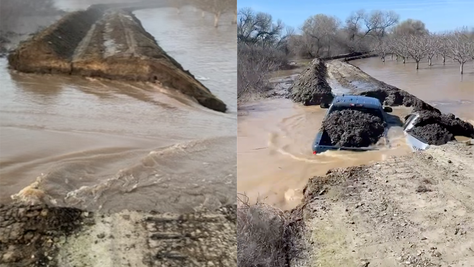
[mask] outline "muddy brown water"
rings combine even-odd
[[[141,21],[145,29],[155,36],[161,47],[192,73],[218,97],[227,104],[229,111],[224,114],[204,108],[186,97],[150,84],[99,80],[74,77],[21,74],[8,70],[6,58],[0,59],[0,184],[0,202],[12,201],[10,196],[25,188],[24,194],[38,194],[46,200],[56,204],[96,210],[111,211],[129,209],[186,212],[205,207],[212,209],[235,200],[236,180],[236,52],[236,26],[223,22],[217,30],[212,25],[212,17],[201,18],[201,13],[185,10],[179,14],[172,8],[137,10],[136,15]]]
[[[274,99],[254,102],[243,105],[238,120],[238,192],[247,195],[251,201],[260,200],[283,209],[291,209],[300,203],[303,188],[311,177],[324,174],[330,169],[371,163],[384,160],[391,156],[402,155],[412,152],[405,141],[401,127],[392,127],[389,131],[390,148],[367,152],[352,152],[330,151],[317,155],[312,155],[311,146],[326,111],[318,107],[305,107],[285,99]],[[429,102],[445,112],[451,112],[460,117],[474,123],[474,68],[468,67],[461,82],[457,64],[450,62],[445,67],[437,63],[429,69],[423,66],[417,73],[412,63],[404,65],[390,60],[383,64],[377,57],[350,62],[376,78],[405,90]],[[408,108],[396,107],[392,113],[402,118],[410,112]],[[277,76],[286,76],[294,74],[297,70],[279,72]]]

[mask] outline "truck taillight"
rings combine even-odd
[[[316,155],[318,153],[315,151],[313,151],[313,155]]]

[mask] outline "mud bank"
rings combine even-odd
[[[226,105],[217,98],[188,71],[184,70],[182,66],[172,58],[159,46],[154,38],[142,26],[139,20],[129,11],[118,9],[109,9],[105,6],[92,6],[84,11],[78,11],[70,13],[52,25],[18,46],[8,57],[10,67],[21,72],[36,73],[77,75],[112,79],[158,83],[168,88],[176,90],[197,100],[202,106],[221,112],[226,112]]]
[[[236,208],[232,206],[223,207],[217,211],[188,214],[159,214],[152,212],[126,211],[110,214],[95,214],[75,209],[50,207],[38,205],[17,204],[0,205],[0,266],[111,266],[237,266],[235,227],[236,217]]]
[[[304,190],[304,199],[301,205],[291,212],[301,214],[304,222],[303,235],[300,244],[305,247],[297,258],[293,259],[291,266],[468,266],[474,261],[474,213],[473,207],[474,177],[474,145],[472,141],[463,143],[451,143],[438,147],[432,147],[424,152],[393,158],[383,162],[365,166],[332,170],[325,176],[311,178]]]

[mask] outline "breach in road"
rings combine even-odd
[[[129,11],[118,9],[109,9],[99,6],[92,6],[86,10],[69,13],[57,22],[21,44],[8,57],[10,67],[18,71],[31,73],[77,75],[103,78],[157,83],[172,90],[176,90],[192,98],[205,107],[222,112],[226,111],[226,104],[216,97],[188,71],[184,70],[182,66],[166,53],[157,43],[153,36],[144,29],[138,19]]]

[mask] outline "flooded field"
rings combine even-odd
[[[238,192],[247,194],[253,202],[259,199],[283,209],[291,209],[300,203],[302,190],[309,178],[318,175],[324,175],[330,169],[371,163],[384,160],[391,156],[407,154],[411,152],[405,141],[401,127],[392,127],[388,132],[392,147],[370,152],[351,152],[329,151],[319,155],[311,155],[311,145],[319,129],[326,110],[316,107],[306,107],[294,103],[287,99],[273,99],[244,104],[239,116],[238,135]],[[450,63],[443,67],[436,65],[429,70],[422,69],[417,73],[411,63],[404,66],[394,61],[387,61],[384,65],[378,58],[370,58],[350,62],[358,66],[364,71],[376,78],[405,90],[436,106],[444,112],[451,112],[464,119],[474,122],[474,80],[473,69],[469,68],[461,81],[456,64]],[[410,112],[408,108],[396,107],[392,113],[402,118]],[[293,70],[281,73],[285,76],[293,74]]]
[[[212,25],[212,17],[201,18],[201,13],[186,8],[179,14],[172,8],[137,10],[136,15],[141,21],[145,29],[153,35],[161,47],[193,74],[218,97],[227,104],[229,111],[224,114],[204,108],[186,97],[151,84],[110,81],[61,76],[21,74],[8,70],[6,58],[0,58],[0,80],[2,84],[0,104],[0,202],[7,202],[11,200],[10,196],[23,189],[21,196],[34,195],[53,203],[94,210],[115,211],[123,209],[134,209],[178,212],[191,211],[205,207],[212,209],[235,200],[236,149],[236,27],[225,20],[217,30]]]

